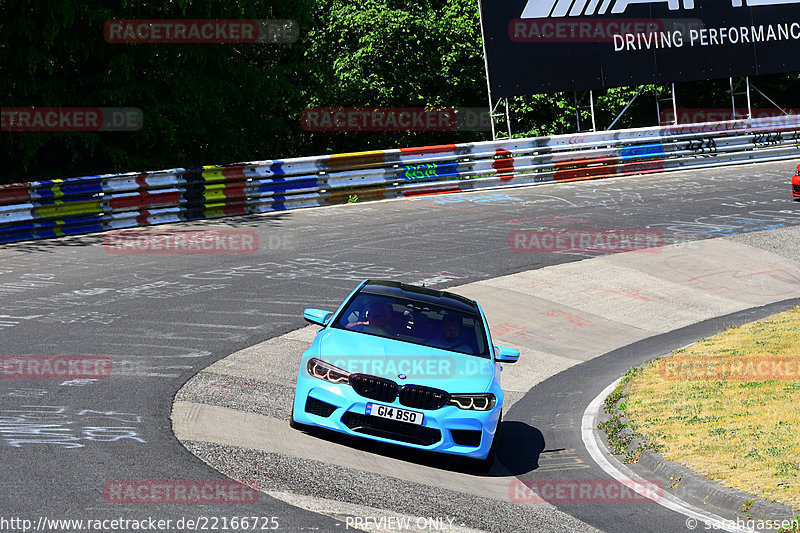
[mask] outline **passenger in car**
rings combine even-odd
[[[453,351],[469,353],[475,353],[474,349],[468,339],[463,327],[462,320],[460,317],[453,315],[447,315],[442,319],[441,330],[437,344],[441,348]]]

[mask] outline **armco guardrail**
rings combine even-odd
[[[259,213],[348,202],[349,195],[357,195],[359,201],[421,194],[577,180],[800,157],[800,116],[794,116],[625,130],[500,141],[385,150],[345,154],[138,173],[106,175],[0,186],[0,243],[218,217]]]

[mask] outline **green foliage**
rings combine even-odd
[[[314,27],[309,33],[306,55],[307,81],[303,94],[306,104],[311,107],[486,107],[487,101],[477,4],[474,0],[402,2],[391,0],[320,0],[315,9]],[[422,145],[486,139],[486,132],[406,132],[377,134],[373,131],[312,134],[312,145],[316,153],[355,151],[388,147]]]
[[[489,132],[311,132],[301,129],[300,114],[306,107],[487,107],[487,98],[477,4],[475,0],[405,2],[398,0],[236,0],[176,0],[161,3],[142,0],[103,1],[89,4],[72,0],[34,6],[21,0],[4,0],[0,5],[0,100],[2,107],[131,107],[142,109],[145,124],[139,132],[0,132],[0,183],[128,171],[147,170],[374,149],[486,140]],[[300,27],[300,40],[290,44],[112,44],[104,41],[103,23],[111,19],[294,19]],[[557,93],[511,99],[512,129],[516,137],[574,132],[576,107],[572,94]],[[679,85],[678,98],[681,107],[725,107],[730,100],[728,81]],[[598,129],[607,127],[638,89],[622,88],[594,92]],[[799,75],[759,77],[757,86],[783,107],[798,107]],[[656,123],[653,88],[647,88],[616,127],[646,126]],[[753,106],[770,107],[756,94]]]
[[[638,367],[633,367],[628,370],[609,396],[606,397],[604,401],[604,412],[611,414],[618,410],[623,411],[626,409],[627,404],[617,405],[625,395],[625,390],[632,379],[642,372],[643,366]]]
[[[598,429],[606,433],[608,445],[612,453],[616,455],[624,455],[622,462],[631,463],[637,462],[642,452],[647,449],[659,451],[663,448],[649,436],[641,432],[636,424],[628,422],[626,418],[626,412],[628,405],[626,398],[627,388],[632,379],[643,371],[644,366],[630,368],[611,393],[604,399],[604,412],[611,415],[610,419],[598,424]],[[635,442],[635,446],[630,445]]]
[[[3,153],[0,183],[43,178],[206,164],[260,158],[270,152],[291,153],[303,145],[292,133],[295,128],[288,110],[301,107],[295,73],[303,68],[302,44],[110,44],[104,40],[103,25],[109,19],[239,19],[292,18],[307,26],[314,0],[283,2],[279,9],[262,0],[192,2],[188,0],[166,3],[129,1],[119,4],[90,5],[72,0],[47,4],[47,8],[29,8],[27,2],[9,0],[1,7],[3,24],[0,59],[3,70],[0,83],[3,107],[137,107],[144,113],[144,126],[139,132],[0,132]]]

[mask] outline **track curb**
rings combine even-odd
[[[728,487],[706,478],[700,474],[682,465],[665,459],[662,454],[646,449],[641,455],[637,464],[651,473],[653,478],[659,480],[667,486],[671,480],[681,479],[674,488],[674,493],[681,498],[694,503],[700,503],[725,510],[746,520],[766,520],[785,519],[789,520],[800,514],[800,510],[775,502],[769,502],[760,497],[735,489]],[[748,500],[753,500],[747,511],[743,511],[745,504]]]

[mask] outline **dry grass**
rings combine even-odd
[[[677,462],[725,485],[800,509],[800,379],[796,370],[791,378],[788,369],[795,368],[800,360],[800,306],[788,311],[751,324],[731,329],[650,364],[631,383],[627,397],[626,415],[632,428],[662,445],[666,459]],[[664,362],[687,359],[716,363],[783,359],[791,364],[779,379],[764,380],[764,376],[729,379],[678,379],[666,375]]]

